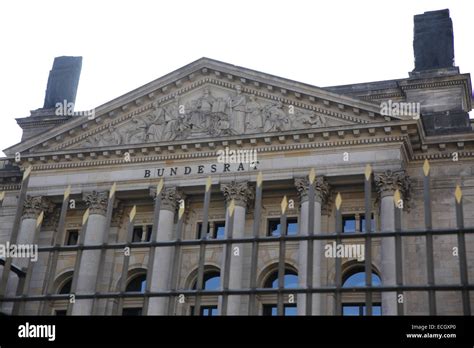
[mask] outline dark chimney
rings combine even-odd
[[[422,14],[414,16],[414,39],[413,43],[415,60],[415,67],[414,72],[418,72],[435,69],[450,68],[454,67],[454,46],[452,21],[449,14],[449,9],[426,12]]]
[[[57,102],[63,104],[65,100],[68,103],[75,103],[76,96],[82,64],[82,57],[75,57],[63,56],[54,58],[53,67],[49,74],[47,87],[43,109],[50,109],[55,108]]]

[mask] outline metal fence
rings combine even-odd
[[[474,233],[474,229],[464,228],[462,191],[458,185],[454,191],[457,228],[437,230],[432,228],[429,164],[425,161],[423,182],[424,202],[424,230],[401,230],[402,208],[397,204],[400,194],[397,189],[394,198],[395,219],[393,231],[375,232],[367,219],[372,213],[373,174],[370,165],[367,166],[364,178],[365,212],[366,220],[364,232],[352,234],[343,233],[341,208],[342,200],[340,194],[336,199],[336,233],[314,234],[315,178],[313,169],[309,175],[309,194],[308,235],[286,235],[286,196],[282,202],[280,221],[281,230],[279,236],[261,236],[259,218],[254,218],[252,236],[241,238],[233,238],[233,201],[227,208],[226,239],[207,239],[209,212],[211,197],[211,182],[209,178],[204,188],[204,206],[200,239],[188,240],[182,238],[184,207],[180,208],[174,234],[175,240],[156,242],[161,204],[161,192],[163,188],[163,179],[157,186],[157,193],[154,201],[153,226],[150,242],[132,243],[136,206],[130,214],[127,227],[127,239],[125,243],[108,243],[110,228],[106,228],[102,245],[84,245],[89,213],[88,209],[84,215],[80,236],[77,246],[61,246],[64,237],[70,190],[69,186],[64,193],[58,225],[54,233],[52,245],[39,247],[39,252],[48,253],[48,268],[44,282],[45,294],[32,296],[28,292],[33,268],[30,263],[21,269],[12,265],[12,259],[1,260],[3,271],[0,286],[0,302],[14,302],[13,314],[24,314],[27,301],[41,301],[40,313],[50,314],[48,304],[52,301],[70,299],[70,294],[54,294],[54,283],[60,251],[77,251],[71,291],[77,299],[94,299],[93,314],[97,314],[97,302],[101,299],[118,299],[114,314],[121,315],[125,298],[144,298],[143,314],[147,314],[150,297],[169,297],[169,314],[174,314],[174,305],[179,295],[195,298],[194,315],[199,315],[203,296],[221,296],[220,315],[226,315],[229,295],[248,295],[248,312],[252,315],[257,314],[257,295],[272,294],[277,296],[277,315],[284,315],[284,295],[289,294],[305,294],[306,314],[312,315],[312,294],[334,294],[334,314],[342,315],[342,302],[341,297],[343,293],[365,293],[366,314],[372,315],[373,293],[393,292],[399,295],[409,291],[428,293],[430,315],[437,315],[436,291],[456,291],[461,295],[463,315],[471,315],[469,290],[474,290],[474,285],[469,283],[466,250],[465,233]],[[307,242],[308,259],[306,273],[306,287],[284,288],[286,241],[311,241],[322,240],[340,242],[363,237],[365,245],[365,287],[342,287],[341,258],[336,258],[334,285],[313,287],[313,259],[314,243]],[[107,250],[122,250],[126,248],[149,248],[146,289],[144,293],[125,292],[130,256],[124,254],[119,291],[99,292],[99,281],[104,275],[105,258]],[[436,284],[433,256],[433,237],[437,235],[456,235],[459,253],[460,283],[448,285]],[[403,284],[402,245],[403,237],[424,236],[426,241],[426,256],[427,284],[421,285]],[[372,248],[373,238],[395,238],[395,255],[396,285],[372,286]],[[259,288],[257,282],[257,264],[260,244],[274,242],[279,245],[278,288]],[[233,244],[251,244],[250,287],[241,289],[229,289],[230,265],[231,252]],[[170,291],[151,292],[149,280],[153,271],[155,249],[162,247],[174,247]],[[80,262],[84,250],[100,250],[100,261],[95,293],[85,294],[76,294]],[[199,252],[196,289],[178,289],[179,269],[179,257],[182,246],[199,246]],[[220,290],[203,290],[206,248],[210,245],[222,245],[224,250]],[[27,169],[24,173],[17,210],[9,243],[16,243],[31,170]],[[255,189],[254,216],[259,217],[261,213],[263,179],[259,172]],[[19,278],[16,296],[6,297],[7,283],[10,271],[14,271]],[[117,187],[115,183],[110,190],[105,222],[110,226]],[[34,240],[38,241],[43,214],[37,220]],[[397,310],[398,315],[403,315],[403,303],[398,303]],[[5,195],[1,194],[0,204]],[[71,304],[67,314],[71,314]]]

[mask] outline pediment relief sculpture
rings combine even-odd
[[[237,85],[233,93],[216,89],[212,90],[206,87],[194,94],[185,96],[176,96],[173,101],[161,105],[155,102],[151,110],[146,113],[132,117],[130,121],[116,126],[110,126],[105,132],[91,136],[77,147],[89,147],[156,142],[162,142],[192,138],[197,138],[277,132],[295,129],[315,128],[343,124],[320,115],[313,111],[286,105],[279,101],[266,100],[251,94],[243,94],[241,86]]]

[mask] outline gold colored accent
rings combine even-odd
[[[71,185],[68,185],[68,186],[65,191],[64,194],[64,200],[68,200],[68,199],[70,195],[71,189]]]
[[[0,201],[1,203],[4,199],[5,195],[5,191],[1,191],[3,192],[0,192]]]
[[[184,205],[180,205],[180,207],[178,213],[178,218],[181,219],[184,213],[185,209]]]
[[[109,199],[113,199],[112,198],[114,195],[116,191],[116,182],[114,182],[111,188],[109,195]]]
[[[234,199],[232,199],[230,204],[229,205],[228,209],[229,211],[229,216],[232,216],[234,212],[235,208],[235,203]]]
[[[257,176],[257,185],[259,188],[262,184],[263,180],[263,176],[261,171],[260,170]]]
[[[212,184],[212,181],[211,176],[209,176],[206,183],[206,191],[207,193],[210,189]]]
[[[44,216],[44,212],[42,210],[38,217],[36,223],[36,228],[38,228],[42,224]]]
[[[23,177],[22,181],[24,181],[28,178],[32,171],[32,166],[28,166],[25,171],[23,175]]]
[[[365,168],[365,177],[366,181],[369,181],[370,177],[372,173],[372,168],[370,164],[367,164]]]
[[[397,189],[394,194],[393,199],[396,206],[398,207],[399,203],[401,199],[400,191]]]
[[[423,171],[425,176],[428,176],[430,171],[430,165],[428,160],[426,159],[425,159],[423,167]]]
[[[130,219],[129,218],[130,222],[134,220],[136,213],[136,205],[134,205],[130,213],[130,217],[129,215]]]
[[[89,207],[85,212],[83,216],[82,223],[83,227],[85,225],[89,217],[90,209],[89,211]]]
[[[316,173],[314,168],[311,168],[311,169],[309,173],[309,181],[311,185],[313,184],[316,176]]]
[[[342,198],[339,192],[336,197],[335,203],[337,211],[338,210],[339,210],[341,206],[342,202]]]
[[[285,195],[282,200],[281,205],[281,210],[282,214],[285,214],[286,210],[288,206],[288,201],[286,195]]]
[[[455,197],[458,204],[462,203],[461,202],[462,196],[462,191],[459,185],[457,185],[456,188],[455,193]]]
[[[163,190],[164,182],[163,178],[161,178],[157,186],[157,190],[156,195],[159,196],[157,195],[161,194],[162,188]]]

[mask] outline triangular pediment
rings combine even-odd
[[[203,58],[95,109],[94,113],[74,117],[69,121],[37,137],[24,141],[4,151],[8,153],[28,151],[35,153],[77,149],[104,148],[124,145],[162,143],[177,141],[243,136],[287,132],[295,130],[318,129],[392,121],[400,118],[380,115],[379,105],[329,92],[321,88],[303,84],[220,62]]]

